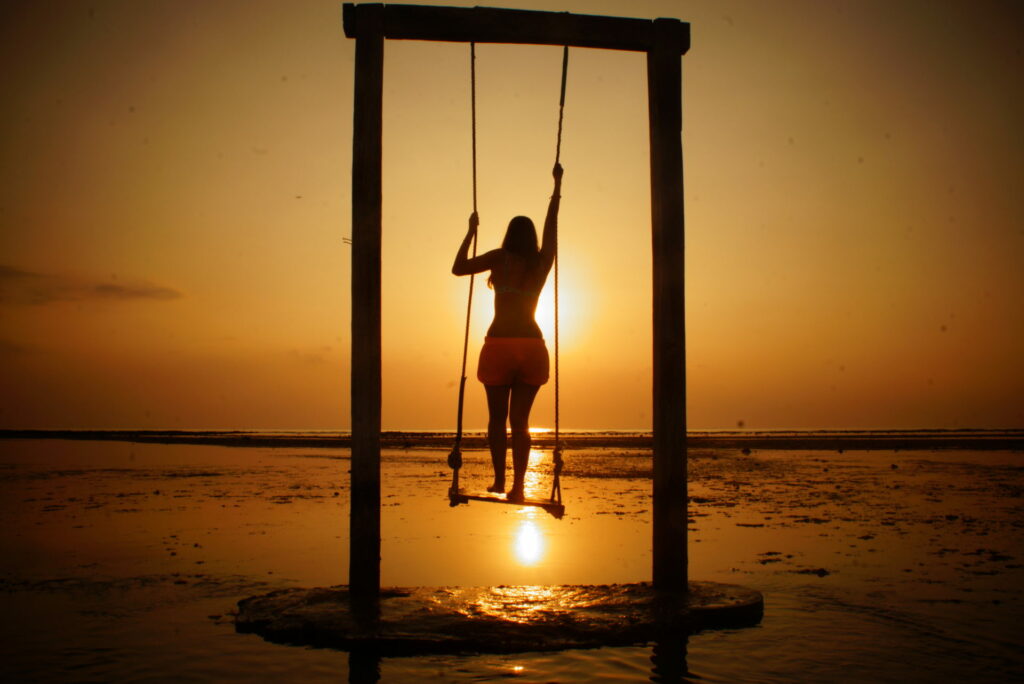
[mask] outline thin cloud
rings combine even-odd
[[[287,351],[287,355],[292,360],[307,365],[318,365],[326,363],[332,350],[330,346],[325,346],[313,349],[298,349],[292,348]]]
[[[93,294],[98,297],[112,299],[153,299],[164,300],[180,298],[182,294],[174,289],[144,283],[128,286],[118,284],[100,283],[93,286]]]
[[[19,305],[43,305],[61,302],[97,300],[115,301],[146,300],[166,301],[181,298],[182,293],[172,288],[153,284],[146,281],[120,283],[81,277],[40,273],[23,270],[7,265],[0,264],[0,303]]]

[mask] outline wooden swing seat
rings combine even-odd
[[[520,506],[529,506],[541,508],[556,519],[560,519],[564,516],[565,508],[563,504],[550,500],[530,498],[514,501],[508,500],[504,495],[495,493],[468,493],[462,490],[449,490],[449,500],[452,507],[462,504],[467,504],[472,501]]]

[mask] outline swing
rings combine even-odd
[[[561,519],[565,511],[561,495],[560,476],[564,465],[559,430],[559,339],[558,252],[556,241],[554,265],[554,320],[555,416],[553,462],[553,479],[550,499],[525,498],[513,501],[495,493],[467,493],[460,489],[459,474],[462,464],[461,449],[468,341],[474,282],[474,275],[470,274],[470,280],[457,411],[457,431],[453,448],[448,457],[448,464],[452,471],[452,480],[448,493],[449,505],[453,507],[475,501],[537,507],[542,509],[557,519]],[[477,213],[476,99],[475,76],[475,43],[471,41],[471,88],[473,212]],[[555,163],[559,163],[568,59],[568,45],[563,50],[558,126]],[[472,254],[476,257],[477,249],[476,236],[473,237]]]

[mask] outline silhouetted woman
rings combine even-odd
[[[454,275],[466,275],[490,271],[488,282],[495,292],[495,314],[480,355],[477,377],[485,385],[489,411],[488,434],[495,480],[487,491],[503,492],[505,488],[506,450],[506,421],[510,422],[512,439],[513,483],[507,494],[508,500],[521,501],[524,497],[524,482],[530,451],[529,415],[537,391],[549,378],[549,359],[542,333],[534,318],[539,296],[554,261],[560,193],[563,168],[557,163],[553,170],[554,186],[545,221],[541,246],[538,248],[536,231],[533,222],[525,216],[516,216],[510,221],[501,247],[472,258],[468,256],[469,247],[477,231],[478,217],[475,212],[470,217],[468,231],[457,253],[452,269]]]

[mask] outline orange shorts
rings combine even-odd
[[[518,383],[539,386],[545,384],[549,377],[549,357],[543,338],[527,338],[493,337],[487,336],[480,354],[477,375],[478,380],[485,385],[510,385]]]

